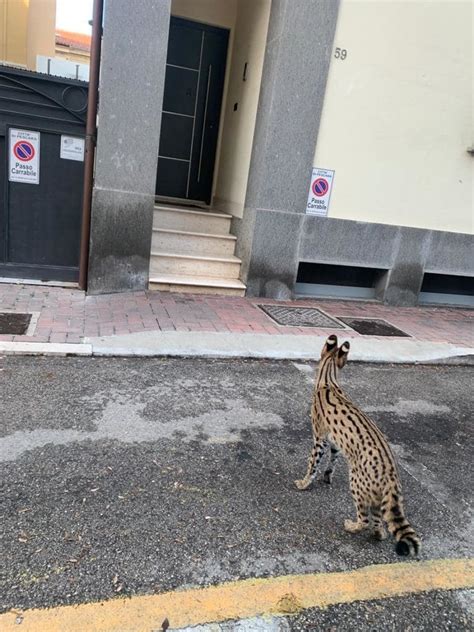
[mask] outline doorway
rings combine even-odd
[[[229,33],[227,29],[207,25],[181,18],[171,17],[165,80],[156,187],[156,196],[181,199],[210,204],[211,200],[219,126],[224,84]]]

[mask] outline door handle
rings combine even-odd
[[[203,154],[204,138],[206,125],[206,121],[208,105],[210,85],[211,78],[212,72],[212,65],[209,65],[208,72],[207,85],[205,101],[203,122],[201,135],[199,160],[198,171],[197,182],[200,182],[202,161]]]

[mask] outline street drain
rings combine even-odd
[[[390,323],[382,319],[357,318],[337,317],[348,326],[357,332],[362,335],[375,336],[409,337],[411,336],[390,324]]]
[[[19,335],[24,335],[27,333],[31,320],[32,314],[24,313],[20,313],[0,312],[0,334]]]
[[[260,305],[256,305],[275,322],[280,325],[298,327],[309,327],[345,329],[344,325],[324,313],[318,309],[314,308],[300,307],[288,307],[276,305]]]

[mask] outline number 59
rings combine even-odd
[[[346,49],[342,49],[338,47],[335,50],[335,52],[334,57],[337,59],[345,60],[347,56],[347,51]]]

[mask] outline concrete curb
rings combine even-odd
[[[178,332],[142,332],[130,335],[85,339],[93,347],[93,356],[164,356],[226,358],[236,357],[270,359],[313,360],[319,359],[320,350],[327,336],[304,336],[257,334],[245,334]],[[365,338],[351,338],[351,357],[353,361],[390,363],[439,362],[461,356],[472,355],[474,350],[466,347],[459,347],[446,343],[436,343],[403,338],[384,341]]]
[[[0,354],[35,355],[118,357],[181,357],[230,358],[234,357],[268,359],[309,360],[317,360],[326,336],[303,336],[256,334],[235,334],[212,332],[207,333],[185,332],[158,332],[154,331],[118,336],[95,338],[86,338],[83,344],[18,342],[0,342]],[[474,349],[467,347],[459,347],[452,344],[394,338],[385,340],[366,338],[351,338],[351,360],[362,362],[385,363],[421,363],[452,364],[457,361],[463,363],[469,362],[474,356]]]
[[[0,342],[0,354],[9,355],[38,355],[61,356],[69,355],[78,356],[92,356],[92,345],[85,343],[78,344],[58,343],[21,342],[20,342]]]

